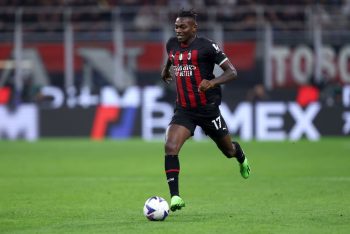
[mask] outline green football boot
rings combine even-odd
[[[172,197],[171,200],[170,208],[172,212],[173,211],[174,213],[174,211],[179,210],[183,207],[185,207],[185,204],[182,198],[178,196],[176,196],[176,195]]]
[[[245,157],[245,159],[241,165],[240,163],[240,170],[241,176],[245,179],[247,179],[249,177],[250,173],[250,168],[247,157]]]

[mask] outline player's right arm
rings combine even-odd
[[[167,62],[163,68],[161,72],[161,77],[163,81],[169,84],[172,79],[171,73],[170,72],[171,62],[168,58]]]
[[[161,72],[161,77],[163,81],[169,84],[172,79],[173,79],[171,74],[170,69],[172,65],[171,56],[170,56],[172,49],[174,46],[175,41],[177,41],[178,40],[174,37],[173,37],[169,39],[166,44],[166,50],[168,55],[169,55],[166,63]]]

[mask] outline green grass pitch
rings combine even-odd
[[[250,161],[252,169],[251,177],[245,180],[240,177],[238,165],[235,160],[225,158],[211,141],[195,142],[191,140],[186,143],[180,155],[181,170],[180,179],[180,192],[187,205],[184,209],[170,214],[164,222],[150,222],[143,215],[142,209],[146,198],[155,195],[161,196],[170,201],[163,167],[164,161],[162,142],[145,142],[141,140],[111,141],[94,142],[87,139],[46,139],[33,143],[0,141],[0,233],[168,233],[187,234],[201,233],[308,233],[350,233],[350,138],[326,138],[316,142],[301,141],[295,142],[243,142],[242,145]]]

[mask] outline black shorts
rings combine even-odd
[[[217,139],[222,137],[228,134],[228,131],[226,123],[221,114],[218,105],[212,106],[207,106],[202,108],[194,109],[185,109],[180,107],[176,107],[175,111],[170,124],[175,124],[180,125],[186,127],[190,131],[192,136],[193,136],[196,126],[200,126],[206,134],[213,139]]]

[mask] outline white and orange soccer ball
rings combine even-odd
[[[151,221],[163,221],[168,216],[169,212],[169,206],[166,200],[161,197],[157,196],[153,196],[146,200],[145,205],[144,203],[143,211],[146,218]]]

